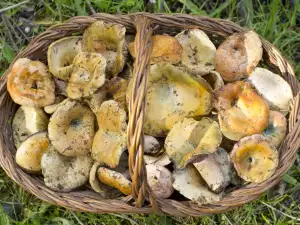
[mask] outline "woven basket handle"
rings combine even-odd
[[[129,154],[129,169],[132,182],[132,195],[136,202],[136,207],[142,207],[144,200],[148,199],[150,202],[154,211],[158,212],[158,208],[155,196],[152,191],[147,182],[147,173],[144,161],[144,134],[143,130],[144,124],[146,100],[147,78],[149,71],[150,48],[152,32],[151,21],[147,18],[140,16],[135,17],[136,25],[136,35],[134,44],[134,48],[136,51],[136,55],[133,73],[133,85],[128,107],[129,113],[129,119],[127,133],[127,142]]]

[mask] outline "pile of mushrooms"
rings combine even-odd
[[[285,138],[287,130],[286,116],[289,112],[289,105],[293,97],[290,85],[277,74],[260,66],[263,50],[259,36],[253,30],[237,33],[229,37],[217,47],[203,31],[197,29],[184,30],[175,36],[162,34],[152,36],[150,60],[150,70],[147,81],[146,107],[144,131],[144,149],[148,183],[158,198],[171,198],[178,194],[201,205],[220,201],[222,197],[236,186],[264,182],[274,174],[278,165],[280,152],[277,150]],[[128,101],[132,91],[133,83],[130,69],[137,54],[132,38],[123,25],[98,21],[89,26],[81,36],[66,37],[56,41],[49,45],[46,63],[25,58],[18,59],[14,64],[8,76],[7,87],[13,101],[21,106],[16,112],[12,121],[13,137],[16,148],[16,163],[27,173],[43,175],[46,186],[56,191],[69,192],[85,185],[105,198],[115,198],[131,194],[132,182],[129,173],[127,143]]]

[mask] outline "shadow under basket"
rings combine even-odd
[[[101,13],[88,17],[75,17],[64,23],[51,27],[36,37],[24,51],[20,52],[14,60],[23,57],[40,60],[46,62],[46,54],[48,46],[54,41],[67,36],[82,34],[87,27],[97,20],[122,24],[126,27],[127,33],[136,34],[135,45],[137,51],[133,74],[134,84],[133,93],[129,105],[129,117],[127,137],[129,156],[129,167],[132,180],[132,195],[121,199],[104,199],[98,194],[85,187],[80,190],[64,193],[54,191],[46,187],[41,176],[32,176],[21,170],[15,163],[15,154],[16,150],[13,142],[11,121],[18,106],[12,101],[6,88],[7,75],[11,68],[11,66],[0,79],[0,164],[10,178],[41,200],[77,211],[82,211],[94,213],[143,213],[148,214],[154,212],[178,216],[202,216],[226,211],[257,199],[261,194],[279,182],[282,176],[293,164],[296,157],[296,153],[300,145],[300,112],[299,105],[300,99],[299,95],[300,85],[296,78],[292,67],[276,48],[267,41],[262,39],[264,54],[264,62],[273,67],[290,85],[293,91],[294,98],[291,104],[291,109],[288,120],[288,133],[279,150],[280,154],[280,160],[278,168],[271,178],[261,183],[244,185],[225,195],[220,202],[200,206],[195,202],[179,199],[174,195],[173,199],[162,199],[156,198],[147,184],[144,160],[142,155],[143,149],[143,133],[141,128],[144,124],[146,79],[149,72],[149,63],[151,35],[155,33],[161,33],[174,34],[183,29],[199,28],[215,39],[223,39],[237,32],[247,30],[234,23],[226,20],[214,19],[206,17],[181,14],[173,14],[175,15],[140,13],[125,15],[114,15]]]

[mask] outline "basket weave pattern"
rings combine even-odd
[[[264,192],[280,181],[281,177],[293,163],[296,157],[296,152],[300,145],[300,85],[296,78],[292,67],[276,48],[267,41],[262,39],[264,54],[264,61],[274,67],[291,86],[295,97],[291,105],[288,127],[288,134],[279,149],[280,153],[280,160],[278,168],[272,177],[259,184],[249,184],[226,194],[220,202],[201,206],[190,201],[178,201],[171,199],[156,199],[147,183],[145,165],[143,155],[143,129],[145,110],[145,100],[147,77],[149,70],[150,45],[152,32],[160,32],[172,34],[182,29],[199,28],[208,34],[224,38],[236,32],[246,30],[230,21],[213,19],[205,17],[180,14],[173,15],[141,13],[126,15],[113,15],[100,13],[89,17],[75,17],[65,23],[53,26],[39,35],[30,43],[26,49],[18,54],[15,60],[22,57],[27,57],[31,59],[37,59],[45,62],[47,48],[55,40],[74,34],[82,33],[89,25],[98,20],[117,23],[124,25],[129,33],[136,34],[135,48],[137,51],[133,74],[134,84],[129,104],[129,118],[127,134],[127,139],[129,155],[129,168],[132,181],[132,196],[127,197],[123,200],[104,199],[98,194],[87,188],[67,193],[56,192],[46,187],[41,177],[28,175],[17,166],[14,159],[15,151],[12,134],[11,120],[17,108],[10,97],[6,89],[6,84],[8,69],[0,80],[0,164],[10,178],[27,190],[42,200],[68,208],[72,210],[96,213],[108,213],[112,212],[125,213],[150,213],[154,211],[179,216],[201,216],[216,213],[224,212],[258,198]],[[143,204],[146,198],[151,204]]]

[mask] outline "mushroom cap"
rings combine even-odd
[[[55,89],[57,95],[60,95],[68,97],[67,96],[66,90],[67,88],[67,82],[63,80],[57,79],[59,78],[54,77]]]
[[[98,114],[97,113],[100,108],[101,104],[105,101],[106,101],[107,97],[107,91],[105,89],[105,85],[100,88],[93,94],[92,95],[85,98],[83,100],[90,108],[94,113],[94,114]]]
[[[210,191],[206,185],[204,181],[197,170],[192,164],[188,164],[187,167],[182,170],[177,170],[173,172],[174,183],[173,184],[174,189],[178,191],[184,196],[189,199],[199,204],[199,205],[217,202],[221,200],[221,196],[220,194],[216,194]]]
[[[58,40],[52,43],[48,48],[47,57],[49,69],[50,72],[56,77],[63,80],[68,80],[73,68],[72,63],[73,65],[73,60],[78,53],[82,51],[81,42],[81,37],[77,36],[72,36],[74,37],[66,37]]]
[[[293,94],[290,85],[280,76],[266,69],[262,68],[256,68],[251,74],[249,78],[249,82],[253,85],[259,94],[269,103],[270,109],[275,110],[281,111],[286,114],[289,110],[290,103],[293,98]]]
[[[171,163],[171,162],[167,153],[165,151],[163,154],[156,156],[148,155],[144,155],[144,160],[147,165],[152,164],[160,166],[165,166]]]
[[[126,110],[127,110],[126,97],[127,90],[129,82],[129,81],[120,77],[115,77],[113,78],[107,82],[106,87],[107,92],[111,95],[112,95],[114,100],[118,102],[121,107]]]
[[[152,154],[152,155],[157,153],[162,149],[161,145],[158,140],[154,137],[149,135],[144,135],[144,153],[147,154]]]
[[[150,60],[150,64],[154,64],[162,62],[167,62],[173,64],[180,62],[181,58],[182,51],[182,47],[178,40],[174,37],[164,34],[162,35],[153,35],[151,39],[151,47]],[[136,56],[134,46],[134,42],[131,42],[128,46],[129,51],[131,55],[135,58]]]
[[[209,118],[205,117],[198,121],[191,118],[185,118],[181,121],[177,122],[173,127],[166,138],[165,142],[165,146],[166,152],[170,158],[175,164],[177,168],[183,168],[196,157],[200,155],[204,155],[212,153],[216,151],[222,140],[222,134],[218,123]]]
[[[42,172],[44,179],[45,185],[52,189],[56,191],[64,192],[68,192],[73,190],[83,185],[88,181],[89,175],[90,170],[93,164],[93,162],[90,156],[91,155],[73,157],[69,157],[62,155],[58,152],[52,147],[47,151],[43,155],[41,161]]]
[[[275,111],[270,111],[269,121],[269,125],[267,127],[263,132],[263,135],[266,137],[270,138],[272,144],[277,148],[278,148],[286,136],[287,128],[287,121],[285,117],[282,113]]]
[[[95,93],[97,89],[101,87],[105,82],[105,77],[106,59],[102,55],[97,53],[92,53],[82,52],[77,54],[73,61],[73,69],[68,83],[67,90],[67,96],[73,99],[77,99],[89,96]]]
[[[243,137],[251,135],[257,133],[261,133],[268,125],[269,113],[269,109],[268,105],[265,100],[258,95],[251,87],[249,83],[247,83],[240,81],[233,83],[228,83],[223,87],[215,91],[215,97],[216,99],[215,106],[219,112],[218,117],[221,129],[223,134],[229,139],[234,140],[238,140]]]
[[[49,120],[47,116],[42,109],[25,106],[21,106],[17,111],[14,116],[12,123],[12,124],[14,143],[17,149],[21,144],[28,136],[33,134],[39,132],[47,130]]]
[[[92,111],[87,107],[76,101],[68,100],[65,104],[58,108],[51,117],[48,127],[49,138],[52,144],[57,151],[66,156],[74,156],[87,155],[90,151],[95,131],[94,130],[95,117]]]
[[[146,134],[158,137],[165,137],[169,131],[176,122],[180,121],[185,117],[192,117],[200,115],[205,115],[209,113],[212,107],[212,89],[202,77],[194,77],[183,69],[172,65],[163,63],[150,66],[150,73],[148,77],[147,93],[146,98],[146,110],[144,130]],[[131,94],[132,84],[130,81],[127,94],[127,101]]]
[[[127,56],[127,46],[125,42],[125,34],[126,30],[124,26],[120,24],[108,23],[101,21],[97,21],[90,26],[86,29],[83,35],[83,40],[82,42],[83,50],[87,52],[96,52],[102,54],[106,58],[107,64],[106,68],[106,72],[108,76],[115,76],[122,71],[125,64],[125,60]]]
[[[215,90],[224,86],[224,82],[221,76],[218,72],[214,71],[211,71],[207,74],[202,76],[212,88],[214,90]]]
[[[92,155],[93,159],[110,167],[115,168],[119,163],[120,158],[122,154],[127,148],[126,143],[126,130],[127,126],[126,119],[126,114],[125,110],[121,108],[117,102],[113,100],[109,100],[102,103],[102,104],[97,114],[97,117],[99,128],[94,138],[92,148]]]
[[[261,41],[259,37],[255,32],[251,31],[247,31],[231,35],[219,46],[216,52],[216,71],[220,73],[224,80],[230,82],[238,80],[249,76],[254,69],[258,64],[262,57],[263,50]]]
[[[181,58],[181,62],[183,66],[184,66],[193,72],[197,74],[202,75],[206,74],[210,71],[215,69],[215,58],[216,48],[205,33],[201,30],[197,29],[192,29],[190,30],[186,30],[176,35],[176,38],[182,46],[183,50]]]
[[[235,168],[239,176],[246,181],[255,183],[259,183],[264,181],[271,177],[274,173],[278,165],[279,157],[277,149],[271,144],[270,139],[259,134],[254,134],[254,135],[243,138],[238,142],[235,145],[230,155]]]
[[[22,105],[40,108],[51,104],[55,101],[55,85],[52,76],[49,72],[45,64],[41,62],[37,61],[32,61],[26,58],[21,58],[16,60],[7,78],[7,88],[10,95],[14,102],[20,105]]]
[[[230,161],[230,158],[227,152],[222,148],[217,148],[219,149],[215,152],[211,154],[207,155],[207,157],[199,162],[193,164],[209,187],[213,192],[218,193],[222,192],[230,183],[231,179],[232,171],[232,165]]]
[[[49,105],[44,107],[44,111],[48,114],[53,114],[59,107],[63,105],[67,102],[71,100],[67,98],[63,97],[65,96],[58,95],[60,96],[56,96],[54,104]]]
[[[41,171],[41,159],[43,154],[48,148],[50,144],[49,140],[47,136],[47,132],[38,132],[28,137],[20,146],[17,150],[16,155],[16,163],[25,170],[30,173],[37,173]]]

